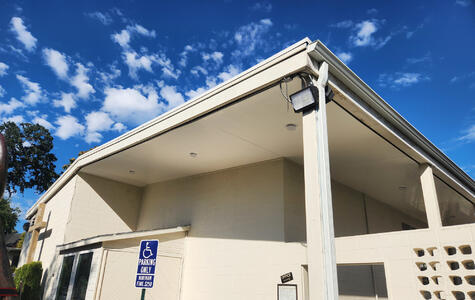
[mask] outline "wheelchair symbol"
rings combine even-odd
[[[149,247],[149,242],[146,242],[146,246],[142,253],[142,256],[146,259],[152,256],[153,256],[153,252],[152,251]],[[146,254],[147,253],[149,254]]]

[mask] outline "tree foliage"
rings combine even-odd
[[[85,151],[80,151],[77,156],[77,158],[74,158],[74,157],[69,159],[69,163],[66,164],[62,166],[63,171],[66,171],[76,159],[80,156],[86,153],[95,148],[96,147],[94,147],[90,149]]]
[[[56,156],[51,152],[53,148],[53,138],[48,129],[38,124],[24,123],[18,125],[12,122],[6,122],[0,126],[0,132],[4,135],[8,151],[8,181],[6,189],[10,195],[18,191],[23,193],[25,189],[34,188],[37,192],[41,193],[47,190],[52,183],[59,177],[55,170],[55,166]]]
[[[21,300],[39,300],[41,297],[41,279],[43,270],[41,262],[30,262],[32,263],[25,264],[19,268],[16,269],[15,272],[14,280],[17,290],[21,290]]]
[[[19,208],[13,208],[11,207],[11,203],[9,199],[1,198],[0,201],[0,221],[2,222],[2,226],[5,234],[7,234],[15,232],[15,227],[21,212]]]

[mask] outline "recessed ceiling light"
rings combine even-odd
[[[190,157],[194,158],[197,157],[198,154],[193,152],[191,152],[189,153]]]
[[[135,170],[129,170],[129,172],[128,170],[129,174],[135,174]]]
[[[287,130],[291,131],[295,131],[297,127],[297,125],[292,123],[288,123],[290,124],[286,124],[285,126]]]

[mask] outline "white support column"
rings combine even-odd
[[[313,83],[319,88],[319,101],[318,108],[303,113],[303,135],[306,217],[308,274],[309,278],[309,295],[311,300],[334,300],[338,299],[337,275],[335,254],[331,183],[329,164],[328,143],[326,115],[325,93],[324,89],[328,78],[328,66],[324,61],[320,67],[318,81]]]
[[[439,205],[435,183],[432,169],[430,165],[426,164],[422,164],[419,168],[420,179],[423,196],[427,218],[429,229],[437,229],[442,227],[441,215],[440,214]]]

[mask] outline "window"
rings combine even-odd
[[[87,289],[93,256],[93,252],[85,252],[64,256],[58,284],[56,291],[56,300],[85,300]]]
[[[89,252],[90,253],[85,253],[80,255],[78,265],[77,265],[73,290],[73,294],[72,299],[75,300],[84,300],[86,294],[91,265],[93,253]]]
[[[74,260],[74,256],[70,255],[72,256],[64,256],[60,275],[59,282],[56,295],[56,300],[65,300],[67,297],[67,293],[68,291],[71,274],[72,269]]]

